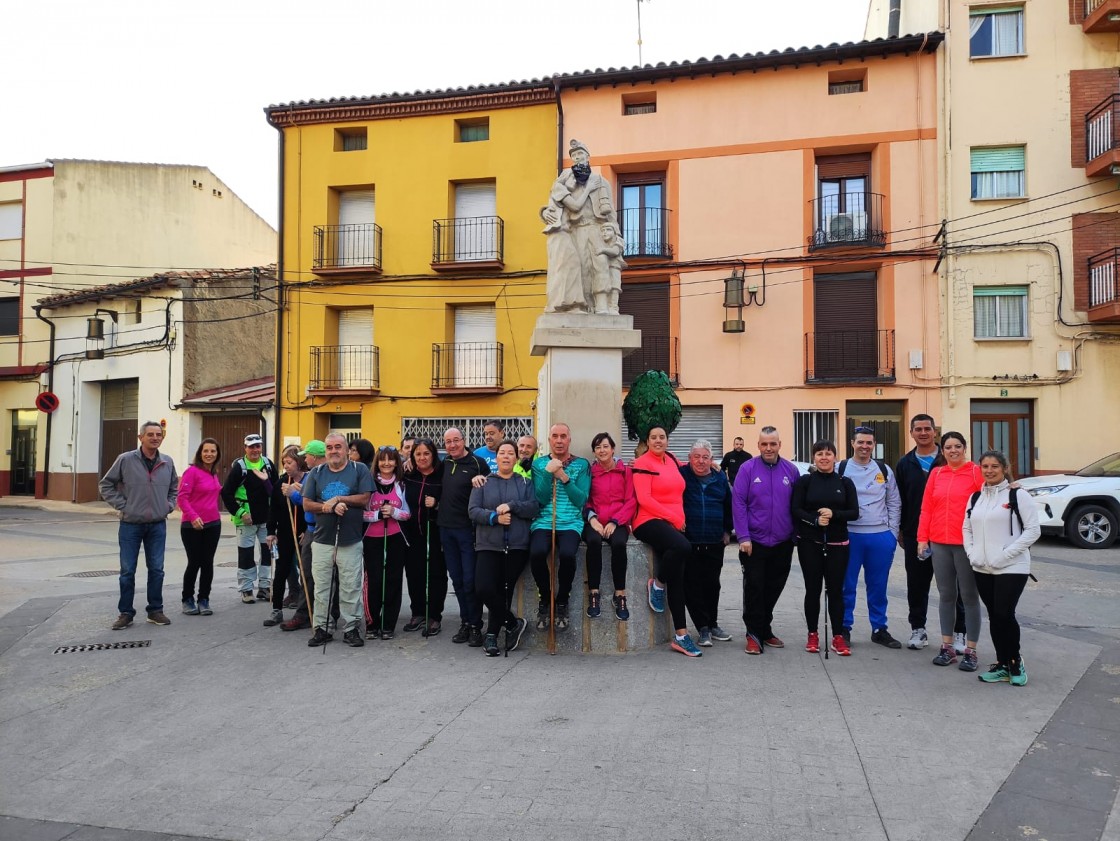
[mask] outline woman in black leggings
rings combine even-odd
[[[843,633],[843,584],[849,557],[847,522],[859,518],[859,507],[856,489],[852,481],[835,473],[836,449],[834,442],[823,440],[813,444],[812,454],[815,471],[799,478],[792,489],[791,510],[798,534],[798,556],[805,583],[804,609],[808,631],[806,651],[816,654],[820,649],[818,626],[822,580],[826,585],[828,617],[833,626],[832,650],[841,656],[850,656],[849,644]]]

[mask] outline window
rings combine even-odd
[[[1024,13],[1023,6],[989,7],[970,8],[970,54],[972,58],[982,57],[1015,56],[1024,54]]]
[[[971,188],[971,196],[973,200],[1019,198],[1025,197],[1025,146],[1008,146],[976,149],[972,149],[970,154]]]
[[[484,444],[483,428],[489,420],[499,420],[504,423],[505,437],[515,441],[522,436],[534,434],[534,418],[530,416],[516,416],[494,417],[489,415],[481,417],[455,417],[451,416],[435,417],[404,417],[401,421],[402,437],[430,438],[442,450],[444,432],[451,427],[458,428],[463,434],[469,449],[474,449]]]
[[[464,143],[485,141],[489,140],[489,117],[467,120],[460,120],[456,121],[456,141]]]
[[[675,340],[672,336],[669,319],[670,303],[670,284],[666,281],[624,283],[619,302],[620,314],[632,316],[634,328],[641,331],[641,348],[624,357],[622,361],[623,384],[628,387],[636,377],[650,370],[662,370],[674,380],[677,374],[674,352]]]
[[[375,254],[375,190],[346,190],[339,194],[338,209],[338,231],[336,239],[335,257],[337,266],[353,266],[369,264]]]
[[[1000,287],[983,287],[974,289],[974,336],[978,339],[1009,338],[1027,338],[1027,286],[1002,286]]]
[[[871,161],[869,152],[817,158],[818,195],[816,204],[814,245],[826,245],[832,243],[862,243],[868,239],[869,223],[869,195],[868,190]]]
[[[454,386],[496,387],[501,385],[501,359],[496,341],[496,308],[492,305],[454,306]]]
[[[828,95],[835,95],[862,92],[866,89],[866,79],[867,73],[866,68],[850,69],[846,68],[828,72]]]
[[[0,203],[0,240],[9,239],[19,239],[22,235],[22,203],[18,202]]]
[[[622,114],[625,116],[656,113],[656,92],[652,91],[647,92],[626,94],[622,94]]]
[[[344,152],[366,150],[368,147],[368,131],[366,127],[355,128],[339,129],[335,131],[335,139],[334,150]]]
[[[835,442],[839,414],[837,410],[814,411],[810,410],[795,410],[793,414],[794,418],[794,436],[793,460],[811,463],[812,444],[820,440],[831,440]]]
[[[18,297],[0,299],[0,336],[18,336],[20,332],[20,301]]]
[[[877,379],[894,380],[892,331],[879,330],[877,311],[877,278],[875,272],[842,274],[819,274],[814,277],[814,330],[806,342],[806,378],[807,382]]]
[[[672,257],[672,248],[668,241],[667,218],[664,197],[664,173],[653,173],[641,175],[629,175],[620,180],[620,203],[618,215],[623,236],[625,257]]]
[[[456,262],[501,260],[500,226],[496,217],[496,182],[485,182],[463,183],[454,185],[455,220],[449,232],[453,238],[453,255]]]

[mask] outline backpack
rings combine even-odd
[[[880,459],[874,459],[875,463],[879,466],[880,471],[884,478],[884,482],[886,482],[889,476],[888,469],[885,461]],[[846,467],[849,460],[845,459],[838,464],[836,472],[840,477],[844,477]]]
[[[263,468],[266,473],[272,470],[274,466],[267,456],[262,455],[261,459],[263,463]],[[234,464],[240,464],[243,474],[250,472],[243,456],[235,460]]]
[[[1021,533],[1025,529],[1023,520],[1018,506],[1017,495],[1018,488],[1011,487],[1009,490],[1009,533],[1013,534],[1013,525],[1012,516],[1018,520]],[[968,507],[965,515],[970,519],[974,507],[981,495],[981,491],[977,490],[971,495]]]

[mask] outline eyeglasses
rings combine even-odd
[[[874,435],[875,431],[874,429],[866,426],[856,426],[853,431],[854,434],[867,434]]]

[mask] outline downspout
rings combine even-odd
[[[888,38],[895,38],[899,36],[901,9],[901,0],[890,0],[889,4],[888,23]]]
[[[280,450],[281,414],[283,401],[282,382],[283,328],[285,302],[284,301],[284,275],[285,185],[285,138],[283,128],[276,124],[278,132],[278,202],[279,206],[278,227],[277,290],[277,322],[274,372],[275,382],[274,386],[276,397],[274,401],[275,413],[275,439],[272,452],[278,455]],[[264,424],[263,410],[261,413],[262,425]]]
[[[554,77],[553,84],[556,102],[558,119],[557,146],[557,174],[563,171],[564,149],[564,115],[562,106],[559,77]]]
[[[42,315],[42,308],[39,304],[33,307],[33,309],[37,318],[48,324],[50,331],[48,353],[48,373],[47,390],[53,393],[54,387],[54,363],[56,326],[54,322]],[[50,458],[53,418],[54,412],[47,413],[46,422],[46,438],[44,452],[43,491],[44,499],[48,496]]]

